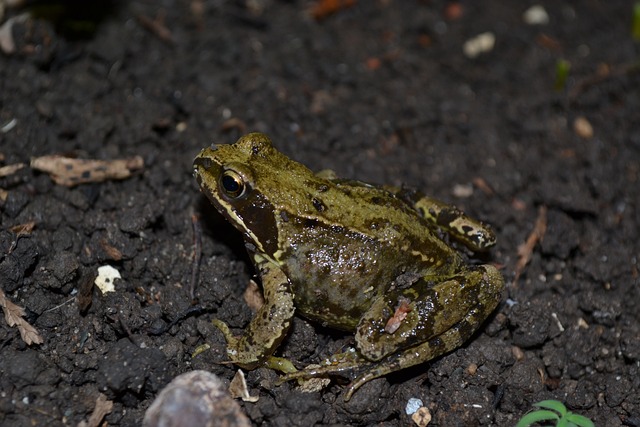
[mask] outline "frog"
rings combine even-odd
[[[503,276],[494,265],[469,262],[463,252],[485,252],[496,243],[495,233],[489,226],[468,216],[454,206],[409,188],[370,184],[362,181],[339,178],[331,171],[314,172],[277,150],[269,137],[261,133],[249,133],[231,144],[214,144],[202,150],[194,160],[194,176],[201,190],[215,207],[243,236],[247,252],[261,280],[264,302],[240,336],[235,336],[225,322],[216,319],[213,324],[222,332],[227,344],[227,356],[233,364],[248,370],[265,367],[283,371],[282,381],[341,376],[351,380],[343,398],[347,402],[356,390],[368,381],[437,358],[463,345],[493,312],[501,300],[505,284]],[[331,356],[320,364],[298,370],[293,362],[274,354],[287,335],[296,314],[326,327],[354,334],[355,347]]]

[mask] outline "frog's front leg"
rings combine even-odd
[[[300,378],[338,374],[352,374],[355,378],[347,390],[344,400],[349,400],[354,391],[367,382],[386,374],[431,360],[462,345],[479,327],[495,308],[500,300],[504,285],[504,279],[492,265],[483,265],[464,270],[453,276],[445,278],[422,278],[410,287],[389,292],[376,300],[360,321],[356,333],[356,341],[359,353],[356,357],[338,356],[335,363],[328,362],[326,366],[302,371],[287,375],[286,379]]]
[[[288,372],[295,370],[291,364],[272,355],[286,335],[290,327],[295,310],[288,279],[281,269],[256,255],[256,265],[260,271],[265,301],[243,333],[241,337],[234,337],[226,324],[219,320],[214,320],[214,324],[223,334],[227,342],[227,354],[233,363],[245,369],[253,369],[262,365],[266,365]]]

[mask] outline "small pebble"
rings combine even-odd
[[[478,365],[473,363],[469,365],[468,364],[466,371],[469,375],[473,376],[474,375],[477,373]]]
[[[426,427],[430,422],[432,418],[429,409],[425,407],[421,407],[412,415],[412,419],[417,426],[422,427]]]
[[[199,370],[183,374],[177,377],[163,389],[146,412],[143,422],[143,427],[173,427],[190,426],[213,427],[250,427],[249,419],[242,411],[239,404],[230,397],[223,382],[215,375],[206,371]]]
[[[523,351],[520,347],[514,346],[511,348],[512,354],[516,360],[516,361],[520,361],[524,359],[525,357],[525,355]]]
[[[474,37],[466,41],[463,46],[463,52],[467,57],[472,59],[475,58],[481,54],[493,50],[495,43],[495,35],[490,32],[485,32]]]
[[[579,136],[584,139],[589,139],[593,137],[593,128],[589,121],[583,116],[580,116],[575,119],[573,124],[574,132]]]
[[[453,188],[453,194],[455,197],[462,198],[467,198],[473,195],[474,189],[473,185],[469,184],[455,184]]]
[[[524,12],[523,17],[524,22],[529,25],[544,25],[548,24],[549,20],[549,16],[543,6],[539,5],[532,6]]]
[[[405,409],[405,413],[408,415],[411,415],[418,411],[419,408],[423,406],[423,403],[421,399],[415,398],[409,398],[407,402]]]
[[[122,278],[118,270],[111,266],[106,265],[98,268],[98,275],[94,282],[103,294],[110,292],[115,292],[114,280],[117,278]]]

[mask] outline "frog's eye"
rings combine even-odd
[[[220,187],[226,196],[234,199],[242,196],[245,194],[247,186],[246,187],[245,181],[241,175],[236,172],[232,170],[225,170],[221,176],[219,181]]]

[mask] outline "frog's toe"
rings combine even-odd
[[[354,366],[346,366],[342,364],[338,364],[336,365],[311,365],[304,369],[286,374],[281,377],[282,382],[293,380],[307,379],[321,377],[338,375],[342,376],[349,377],[349,373],[357,368]]]
[[[227,324],[224,322],[218,319],[214,319],[213,318],[212,323],[223,335],[227,343],[235,343],[237,340],[233,335],[230,330]]]
[[[364,384],[381,375],[376,375],[375,370],[369,365],[362,374],[363,366],[351,366],[339,365],[337,366],[315,366],[309,367],[304,370],[282,376],[279,383],[281,384],[284,382],[296,379],[298,383],[303,391],[317,391],[329,384],[329,379],[323,377],[332,376],[339,376],[354,379],[346,387],[344,397],[345,402],[349,401],[354,393]]]

